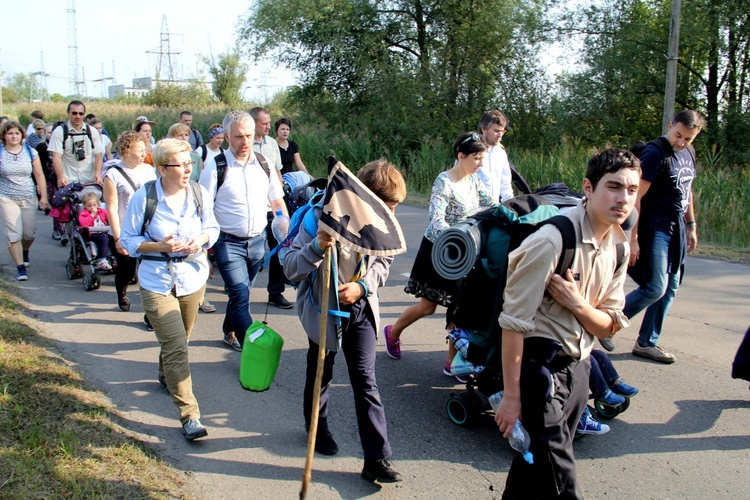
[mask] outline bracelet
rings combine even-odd
[[[686,222],[685,224],[686,228],[687,226],[691,226],[696,225],[696,221],[692,221],[690,222]]]

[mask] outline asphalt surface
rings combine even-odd
[[[226,300],[219,274],[208,283],[208,298],[219,308],[215,314],[200,313],[190,344],[192,379],[209,437],[190,444],[181,436],[177,410],[156,379],[158,343],[141,324],[143,313],[136,287],[131,287],[132,312],[124,313],[116,307],[113,276],[103,276],[101,289],[85,292],[79,280],[67,280],[65,270],[68,248],[51,239],[51,219],[38,214],[38,238],[31,250],[30,280],[19,285],[43,331],[94,387],[106,393],[121,415],[123,425],[137,433],[174,467],[188,472],[191,494],[196,498],[297,498],[306,454],[306,440],[301,409],[307,339],[293,310],[268,309],[267,322],[286,339],[280,367],[272,388],[260,394],[243,390],[238,381],[240,355],[222,343],[221,326]],[[689,258],[687,273],[668,318],[661,344],[678,358],[670,367],[631,356],[641,316],[616,337],[617,350],[610,355],[622,377],[641,390],[628,410],[609,422],[613,430],[604,436],[586,436],[576,444],[579,481],[587,498],[750,498],[750,393],[747,382],[730,379],[732,358],[750,321],[750,266]],[[337,358],[330,407],[330,426],[341,450],[336,457],[315,456],[308,498],[359,498],[377,495],[387,498],[500,498],[512,454],[489,417],[483,425],[469,429],[456,426],[446,417],[445,404],[450,394],[461,391],[461,386],[441,373],[445,357],[444,309],[417,323],[403,334],[403,360],[388,358],[381,339],[378,349],[377,372],[386,411],[396,467],[405,476],[402,483],[380,486],[361,480],[362,455],[343,353]],[[382,321],[390,323],[416,299],[402,292],[427,221],[427,209],[401,206],[397,210],[410,251],[396,258],[387,287],[381,290]],[[251,294],[253,316],[262,319],[266,311],[266,273],[261,273]],[[5,273],[16,274],[5,251],[0,257]],[[295,292],[288,288],[286,298],[293,300]]]

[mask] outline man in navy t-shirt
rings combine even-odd
[[[677,114],[669,125],[667,134],[648,144],[640,156],[642,173],[636,206],[640,215],[631,237],[630,274],[640,287],[628,294],[623,312],[629,319],[646,308],[637,341],[633,348],[632,354],[668,364],[674,362],[676,358],[658,345],[664,322],[679,285],[686,254],[693,251],[697,244],[697,229],[692,192],[692,183],[695,178],[695,151],[691,144],[700,132],[705,122],[700,114],[692,110],[684,110]]]

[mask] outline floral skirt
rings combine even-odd
[[[404,291],[419,298],[423,297],[430,301],[446,307],[450,306],[454,299],[458,290],[458,281],[446,279],[438,275],[433,265],[431,253],[432,253],[433,243],[423,236],[408,282],[405,287]]]

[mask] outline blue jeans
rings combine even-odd
[[[646,309],[638,337],[638,344],[643,347],[653,347],[657,346],[664,322],[678,289],[680,273],[668,274],[668,254],[670,237],[667,233],[660,231],[655,231],[651,254],[651,278],[647,284],[629,293],[626,298],[626,302],[623,312],[629,319],[644,309]]]
[[[619,377],[619,375],[607,354],[603,351],[594,348],[591,353],[591,365],[589,381],[589,387],[595,396],[599,396],[605,392]]]
[[[214,256],[220,273],[228,291],[229,295],[224,322],[222,327],[224,334],[235,332],[239,343],[243,345],[245,333],[252,322],[252,317],[250,311],[250,292],[263,260],[265,249],[265,239],[263,234],[259,235],[248,240],[244,240],[222,233],[214,246]]]

